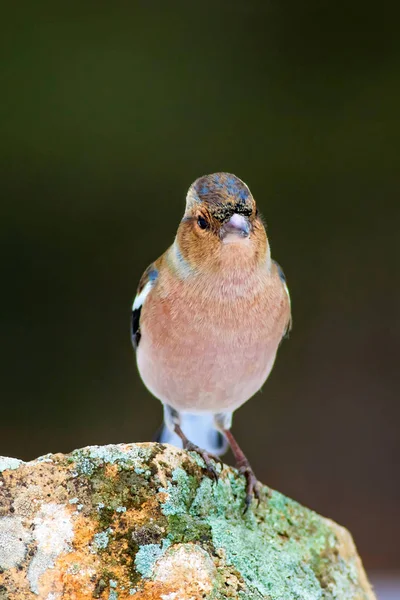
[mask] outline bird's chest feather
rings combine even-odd
[[[148,341],[155,351],[184,355],[187,359],[197,355],[208,356],[210,361],[218,354],[248,350],[252,354],[251,350],[259,346],[265,346],[279,342],[285,326],[283,319],[286,308],[285,293],[279,281],[275,282],[267,277],[255,277],[246,280],[244,276],[233,278],[199,280],[190,285],[183,281],[168,282],[149,296],[142,314],[142,336],[148,336]]]
[[[233,410],[242,404],[260,388],[270,372],[288,318],[288,299],[280,281],[265,277],[255,277],[251,280],[239,276],[235,279],[196,281],[191,285],[179,280],[161,281],[148,296],[142,310],[141,323],[141,338],[137,355],[139,370],[144,381],[155,396],[179,410],[198,411],[212,411]]]

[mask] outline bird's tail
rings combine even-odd
[[[211,454],[218,456],[222,455],[227,451],[228,445],[222,433],[215,429],[213,415],[209,414],[197,414],[181,413],[180,418],[181,420],[180,425],[183,432],[190,441]],[[182,449],[182,440],[164,424],[158,433],[156,441],[163,443],[168,443]]]

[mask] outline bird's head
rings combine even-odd
[[[233,257],[239,262],[242,258],[250,263],[265,259],[268,247],[265,229],[257,210],[255,201],[247,185],[236,176],[228,173],[215,173],[198,178],[190,187],[187,196],[185,214],[180,224],[177,235],[177,241],[182,258],[197,270],[214,269],[222,266]]]

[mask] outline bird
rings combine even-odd
[[[239,472],[246,477],[246,510],[254,497],[260,498],[259,484],[249,461],[231,432],[233,412],[259,391],[271,372],[280,343],[292,327],[291,304],[285,276],[281,267],[272,258],[265,225],[252,194],[246,184],[232,173],[219,172],[199,177],[187,191],[185,210],[172,245],[146,269],[140,280],[132,307],[131,337],[141,378],[148,390],[163,403],[164,411],[164,426],[157,440],[174,444],[200,453],[211,476],[217,477],[212,458],[221,456],[230,445]]]

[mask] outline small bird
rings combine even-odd
[[[216,477],[210,454],[221,455],[230,444],[238,469],[246,478],[246,509],[254,496],[259,497],[258,483],[250,464],[231,432],[232,413],[261,389],[272,368],[280,341],[291,329],[291,314],[290,299],[284,274],[278,263],[272,260],[265,228],[254,199],[247,185],[235,175],[222,172],[199,177],[190,187],[186,199],[186,208],[174,241],[167,251],[146,269],[140,281],[132,309],[131,333],[139,372],[145,385],[164,405],[164,427],[159,437],[159,441],[180,444],[186,449],[194,450],[202,456],[210,473]]]

